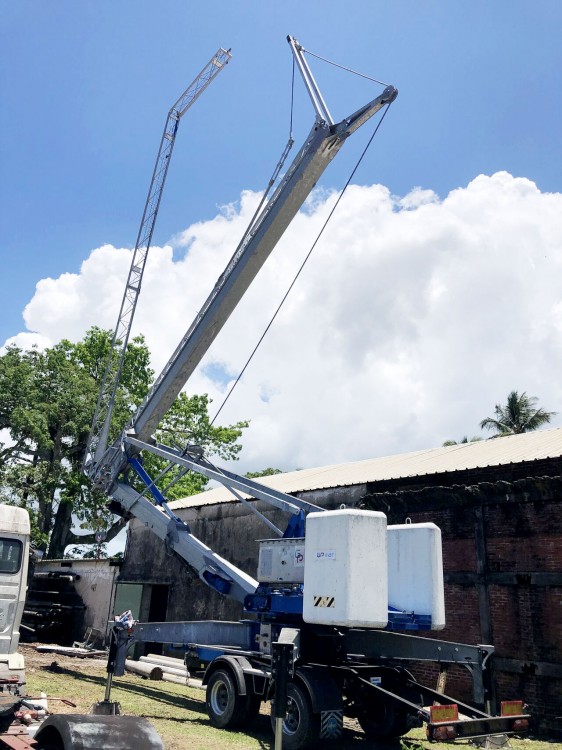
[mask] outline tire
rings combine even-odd
[[[218,668],[211,676],[207,684],[206,699],[206,706],[208,715],[212,724],[219,728],[233,728],[249,724],[256,714],[256,703],[254,694],[248,694],[243,696],[239,694],[235,680],[231,672],[226,668]],[[259,711],[259,702],[257,706]]]
[[[261,703],[261,696],[251,693],[249,693],[245,696],[239,696],[240,704],[240,719],[235,726],[240,727],[246,727],[250,726],[259,714]]]
[[[394,731],[398,716],[396,711],[391,704],[381,701],[371,700],[369,704],[357,717],[358,721],[368,739],[383,739],[395,736]]]
[[[35,747],[38,750],[64,750],[64,744],[60,733],[54,729],[46,729],[43,733],[38,742],[37,739]]]
[[[406,709],[395,704],[378,699],[378,695],[369,696],[366,705],[357,717],[360,725],[367,737],[373,740],[398,737],[408,733],[412,727],[416,725],[416,720]],[[404,696],[413,703],[419,702],[421,707],[421,696],[414,691],[410,691]]]
[[[162,740],[153,726],[146,719],[132,716],[115,715],[117,716],[63,714],[55,714],[47,717],[35,735],[37,750],[74,750],[78,747],[82,750],[123,750],[123,748],[142,748],[146,750],[163,750]]]
[[[289,683],[287,692],[288,700],[287,715],[283,723],[283,735],[282,746],[284,750],[302,750],[311,746],[318,740],[320,733],[320,716],[312,711],[311,701],[307,690],[300,683]],[[271,723],[275,732],[274,702],[271,704]]]

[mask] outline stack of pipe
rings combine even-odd
[[[142,675],[155,680],[163,680],[188,685],[189,673],[182,659],[154,654],[149,654],[146,656],[141,656],[139,661],[127,660],[125,664],[126,668],[133,673]]]

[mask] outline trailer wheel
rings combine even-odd
[[[245,696],[238,696],[241,704],[240,713],[240,719],[235,726],[242,727],[247,727],[254,721],[259,714],[261,703],[261,696],[251,693]]]
[[[256,706],[255,696],[251,694],[243,696],[238,693],[235,681],[230,671],[225,668],[218,668],[210,677],[207,685],[206,698],[206,709],[212,724],[219,728],[232,728],[248,724],[257,712],[252,710]]]
[[[370,690],[363,689],[360,709],[357,716],[360,725],[368,738],[373,740],[398,737],[408,733],[414,726],[422,726],[413,712],[397,703],[384,701]],[[421,708],[423,704],[423,699],[421,695],[414,687],[410,687],[405,684],[406,679],[415,682],[413,677],[405,668],[399,671],[389,670],[383,673],[383,687],[417,705]]]
[[[369,701],[368,706],[358,714],[357,718],[361,727],[369,739],[381,739],[395,736],[393,732],[396,720],[396,712],[394,708],[391,704],[380,701]]]
[[[289,683],[287,691],[288,699],[287,715],[283,723],[283,738],[282,745],[285,750],[303,750],[318,740],[320,732],[320,716],[313,712],[310,698],[306,689],[298,683]],[[273,730],[275,730],[275,720],[272,702],[271,721]]]
[[[408,733],[411,728],[416,724],[410,720],[407,712],[396,707],[389,703],[370,701],[368,706],[357,716],[358,722],[368,738],[373,739],[381,739],[398,737]]]

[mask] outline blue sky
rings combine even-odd
[[[154,240],[163,244],[191,223],[214,217],[218,206],[237,200],[243,189],[259,190],[265,184],[287,138],[291,58],[285,37],[290,32],[312,51],[398,86],[400,94],[355,181],[360,183],[382,182],[393,194],[404,195],[417,185],[443,196],[477,176],[502,170],[534,181],[543,193],[561,190],[562,44],[562,4],[556,0],[473,2],[427,1],[372,2],[349,0],[345,3],[285,0],[281,3],[217,0],[211,4],[178,1],[20,0],[2,3],[0,87],[2,94],[0,137],[2,173],[2,310],[0,336],[2,341],[24,329],[21,315],[40,279],[77,271],[92,249],[108,242],[117,247],[133,245],[160,136],[169,106],[219,46],[232,47],[233,60],[182,123]],[[335,116],[347,114],[374,94],[370,84],[310,60]],[[323,179],[326,187],[341,187],[367,134],[361,134],[345,159],[335,162]],[[306,100],[298,98],[297,133],[305,133],[312,119]]]
[[[232,48],[233,59],[181,122],[133,328],[145,335],[158,373],[204,301],[243,233],[288,138],[292,57],[285,36],[292,33],[308,50],[396,86],[400,93],[285,305],[221,415],[223,425],[249,419],[236,471],[307,468],[441,446],[443,440],[484,435],[478,426],[513,389],[538,397],[540,406],[557,413],[550,426],[562,426],[562,172],[560,124],[562,120],[562,3],[552,0],[345,2],[223,2],[205,5],[176,0],[4,2],[0,29],[2,110],[0,114],[2,255],[0,343],[51,345],[64,337],[77,341],[91,325],[114,327],[167,110],[220,46]],[[372,121],[350,138],[324,174],[305,209],[298,214],[187,385],[188,393],[208,393],[216,409],[222,403],[229,382],[239,373],[324,222],[374,128]],[[346,116],[381,92],[380,86],[308,58],[335,120]],[[298,148],[313,123],[313,110],[297,80],[294,135]]]

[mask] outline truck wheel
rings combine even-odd
[[[303,750],[318,740],[320,732],[320,717],[312,711],[312,706],[307,690],[298,683],[288,683],[288,700],[287,715],[283,723],[283,736],[282,745],[285,750]],[[272,701],[271,721],[273,730],[275,731],[274,704]]]
[[[219,728],[233,728],[249,722],[252,704],[253,695],[240,696],[234,678],[228,669],[218,668],[211,676],[208,682],[206,694],[206,709],[212,724]]]

